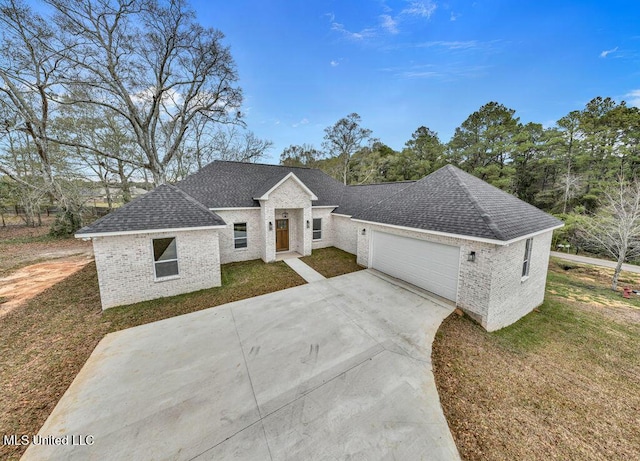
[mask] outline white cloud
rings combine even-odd
[[[438,47],[445,48],[449,50],[460,50],[476,48],[480,45],[477,40],[470,40],[468,41],[433,41],[421,43],[416,46],[421,47]]]
[[[331,67],[335,67],[339,66],[339,62],[335,60],[331,60],[330,63],[330,65]]]
[[[398,29],[398,22],[392,16],[384,14],[386,15],[380,15],[381,21],[381,25],[384,30],[391,34],[396,34],[399,32]]]
[[[399,68],[385,68],[380,70],[384,72],[392,72],[396,77],[406,79],[436,79],[450,81],[462,79],[471,79],[486,75],[487,71],[487,66],[465,66],[458,64],[451,63],[446,65],[438,64],[420,64],[411,66],[407,68],[397,67]]]
[[[442,77],[441,73],[433,71],[407,71],[400,74],[402,75],[399,76],[410,79],[414,79],[433,78]]]
[[[624,96],[628,99],[628,103],[632,106],[634,106],[640,108],[640,89],[636,89],[631,91]]]
[[[292,125],[293,128],[297,128],[298,126],[305,125],[309,123],[309,120],[306,118],[304,118],[300,120],[300,121],[293,124]]]
[[[430,18],[437,8],[437,4],[429,0],[427,1],[414,1],[410,2],[409,6],[402,10],[402,14],[413,16],[417,16],[421,17]]]
[[[343,24],[333,21],[332,21],[331,25],[331,29],[338,32],[342,34],[347,38],[359,41],[375,36],[375,30],[372,28],[366,28],[358,32],[352,32],[346,29]]]
[[[450,21],[456,21],[460,16],[460,14],[457,14],[452,11],[450,14]]]
[[[327,17],[331,25],[331,30],[335,31],[352,40],[359,41],[380,36],[384,33],[392,35],[397,35],[400,31],[400,23],[412,17],[420,19],[429,19],[438,7],[432,0],[408,1],[408,5],[397,14],[393,15],[392,10],[383,0],[380,4],[381,9],[385,14],[379,15],[379,24],[355,32],[346,28],[345,25],[337,21],[334,13],[327,13],[323,16]],[[451,20],[458,18],[452,13]]]
[[[618,47],[616,47],[614,48],[609,50],[605,50],[600,53],[600,57],[602,58],[606,58],[609,54],[615,53],[618,49]]]

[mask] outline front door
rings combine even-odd
[[[289,240],[288,219],[276,219],[276,251],[289,251]]]

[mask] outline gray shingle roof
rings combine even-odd
[[[416,181],[405,181],[401,182],[392,182],[375,184],[361,185],[354,185],[345,187],[340,202],[340,206],[333,212],[340,214],[351,215],[375,205],[413,184]]]
[[[317,169],[233,162],[215,161],[174,186],[163,185],[78,231],[79,236],[100,233],[213,226],[226,223],[208,208],[258,207],[259,203],[254,198],[263,194],[292,172],[318,197],[313,206],[338,206],[334,213],[350,215],[355,219],[494,240],[506,241],[560,225],[561,221],[524,202],[449,164],[419,181],[352,186],[346,186]]]
[[[225,225],[224,221],[217,215],[209,210],[186,193],[171,185],[161,185],[152,191],[134,200],[122,207],[78,231],[77,235],[147,230],[201,227],[220,225]]]
[[[316,206],[338,205],[341,197],[344,186],[320,170],[308,168],[248,163],[220,161],[215,161],[175,185],[209,208],[248,207],[258,207],[259,203],[253,199],[260,196],[276,184],[292,171],[319,199],[312,203]]]
[[[401,190],[385,200],[364,210],[354,213],[353,218],[369,221],[440,232],[505,241],[561,225],[561,221],[548,214],[485,182],[451,165],[448,165]]]

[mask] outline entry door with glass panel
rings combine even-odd
[[[289,250],[289,238],[288,219],[276,219],[276,251],[285,251]]]

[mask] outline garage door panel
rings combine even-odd
[[[456,301],[459,264],[460,247],[451,246],[380,232],[372,232],[372,260],[371,267],[408,282],[451,300]]]

